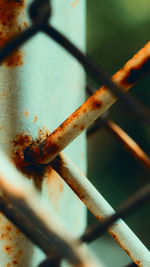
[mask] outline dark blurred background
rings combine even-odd
[[[129,59],[150,40],[149,34],[150,24],[150,0],[87,0],[87,50],[89,55],[111,75],[121,68],[128,59]],[[114,208],[118,206],[121,202],[142,186],[150,181],[150,173],[125,150],[118,140],[102,127],[101,129],[88,138],[88,176],[91,181],[101,193]],[[109,118],[116,122],[120,126],[149,154],[150,146],[149,138],[150,128],[133,116],[129,110],[118,102],[109,110]],[[99,241],[92,244],[92,248],[96,251],[98,256],[100,257],[107,267],[123,267],[132,260],[120,249],[107,233]],[[149,232],[150,219],[149,212],[150,204],[148,203],[128,217],[125,221],[149,249],[150,247],[150,230]],[[150,108],[150,74],[131,89],[132,94]],[[95,222],[95,219],[90,213],[88,217],[90,223]]]

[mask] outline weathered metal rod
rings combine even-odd
[[[112,134],[118,138],[129,152],[139,161],[147,168],[150,169],[150,159],[149,157],[144,151],[129,135],[115,123],[113,121],[109,120],[108,119],[105,123],[104,121],[104,127],[109,130]]]
[[[68,145],[80,134],[88,127],[101,115],[117,100],[115,96],[104,86],[103,86],[82,105],[68,118],[53,132],[49,136],[45,141],[38,146],[32,145],[25,150],[25,159],[30,162],[48,163],[58,155],[60,151],[64,149]],[[134,84],[134,75],[139,75],[143,73],[149,61],[150,53],[150,42],[148,42],[145,47],[140,50],[136,55],[125,64],[123,68],[119,70],[116,74],[112,76],[112,80],[122,88],[124,92],[128,91]]]
[[[99,221],[102,221],[115,213],[113,209],[108,203],[90,182],[78,167],[62,153],[52,161],[52,165],[54,169],[58,172],[65,181],[84,203],[87,207]],[[123,220],[119,219],[116,223],[109,227],[108,231],[112,236],[119,244],[131,258],[135,263],[142,267],[150,266],[150,253],[148,250],[126,224]]]
[[[92,127],[89,128],[87,132],[87,136],[89,137],[99,129],[103,127],[104,127],[121,142],[127,151],[134,156],[134,158],[140,162],[141,162],[142,165],[149,170],[150,170],[150,158],[144,151],[128,134],[117,124],[114,121],[103,118],[99,118]]]

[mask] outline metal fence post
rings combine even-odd
[[[23,158],[23,151],[26,145],[30,144],[31,139],[42,140],[52,131],[80,105],[84,100],[84,90],[85,84],[84,77],[84,73],[80,65],[66,52],[44,34],[40,33],[32,39],[10,57],[1,65],[0,78],[0,141],[1,149],[7,153],[15,163],[20,170],[24,170],[22,166]],[[48,204],[56,210],[61,219],[66,225],[71,234],[77,237],[81,235],[85,228],[86,222],[86,211],[84,206],[71,190],[55,172],[49,167],[44,174],[42,169],[35,168],[27,170],[25,179],[30,179],[31,184],[34,184],[41,195],[41,200],[50,203]],[[1,261],[0,266],[30,266],[36,266],[44,257],[43,253],[36,248],[0,213],[0,259]],[[63,0],[52,1],[54,13],[52,15],[52,23],[63,32],[77,45],[83,50],[85,49],[85,0],[80,1],[66,0],[65,5]],[[30,22],[27,16],[27,11],[28,5],[31,1],[25,0],[16,1],[14,0],[8,1],[2,0],[0,3],[0,45],[5,44],[10,37],[27,27]],[[84,171],[86,171],[86,151],[85,134],[81,134],[66,150],[66,154]]]

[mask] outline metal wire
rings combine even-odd
[[[95,80],[98,84],[104,83],[103,84],[115,95],[116,95],[119,100],[124,104],[126,108],[128,107],[136,116],[149,125],[150,125],[150,112],[147,108],[145,111],[145,108],[135,100],[135,98],[128,93],[128,95],[124,93],[122,89],[115,83],[113,81],[101,67],[94,63],[94,61],[84,54],[73,44],[61,33],[56,29],[49,25],[45,24],[43,29],[43,33],[44,32],[52,38],[64,48],[78,60],[83,66],[86,72],[90,74]],[[140,76],[138,72],[138,74],[136,75],[134,71],[133,74],[134,78],[130,76],[129,80],[131,84],[135,84],[139,79],[143,77],[143,73],[142,71]],[[145,75],[150,69],[150,60],[146,63],[146,68],[145,66],[144,70]]]
[[[98,118],[92,126],[88,128],[87,133],[87,137],[89,137],[103,127],[115,137],[116,137],[116,139],[122,143],[125,148],[136,160],[141,162],[141,163],[146,169],[150,170],[150,159],[149,157],[139,145],[118,125],[113,121],[108,119],[108,112],[106,112],[99,118]],[[93,86],[92,86],[88,83],[86,88],[88,93],[91,95],[96,91]]]
[[[115,83],[113,81],[106,72],[105,72],[87,56],[83,53],[73,44],[61,33],[57,30],[51,26],[47,24],[51,13],[51,9],[49,0],[45,0],[43,1],[39,0],[35,0],[31,5],[29,11],[30,16],[33,21],[33,25],[29,28],[21,33],[15,36],[13,40],[7,43],[0,51],[0,63],[15,50],[18,48],[30,38],[39,31],[43,31],[52,38],[63,47],[71,54],[82,64],[84,68],[95,80],[99,84],[104,83],[112,93],[116,95],[119,100],[143,121],[149,125],[150,125],[150,113],[148,109],[146,109],[130,95],[125,94],[121,88]],[[133,85],[141,78],[150,70],[150,60],[148,59],[142,67],[141,71],[137,70],[132,71],[132,72],[128,78],[129,83]]]
[[[84,233],[80,240],[83,242],[87,242],[87,243],[91,242],[101,236],[107,229],[110,226],[120,218],[124,218],[132,212],[134,211],[150,199],[150,184],[148,184],[135,193],[123,203],[121,205],[117,210],[116,208],[116,213],[111,216],[102,222],[95,225],[91,226],[90,225],[86,232],[87,233]]]
[[[98,84],[104,83],[105,86],[124,104],[127,109],[129,108],[139,118],[150,126],[150,111],[138,102],[129,94],[125,94],[124,90],[122,90],[114,80],[109,77],[106,72],[91,60],[88,56],[83,53],[63,35],[49,24],[48,23],[51,13],[50,0],[34,0],[29,9],[29,14],[32,20],[32,25],[26,30],[17,35],[0,49],[0,62],[4,61],[8,56],[23,44],[40,31],[48,35],[64,48],[81,63],[84,68]],[[8,218],[24,232],[26,236],[32,240],[36,244],[47,253],[50,251],[48,247],[50,244],[46,237],[50,234],[47,228],[38,221],[34,213],[23,203],[18,203],[14,201],[15,207],[10,207],[4,199],[0,197],[0,208]],[[121,217],[123,218],[132,212],[147,201],[150,199],[150,183],[136,193],[119,207],[114,214],[106,219],[102,222],[92,226],[87,229],[86,233],[84,233],[80,239],[81,243],[86,242],[88,243],[94,240],[103,234],[107,229],[110,226]],[[126,90],[135,84],[140,79],[150,71],[150,59],[146,56],[146,57],[140,68],[133,68],[126,80]],[[22,209],[22,218],[25,218],[25,214],[32,219],[33,224],[36,223],[43,232],[46,238],[42,240],[42,232],[41,235],[41,240],[37,241],[36,236],[38,229],[34,228],[34,231],[31,233],[30,229],[24,224],[18,220],[15,212],[15,208],[18,210]],[[68,255],[74,256],[70,246],[68,244]],[[110,127],[110,123],[103,122],[106,128]],[[25,221],[29,221],[27,217]],[[46,262],[42,264],[47,264],[47,259]],[[134,264],[130,265],[134,267]],[[44,246],[42,245],[46,242]],[[63,251],[64,255],[65,251]]]

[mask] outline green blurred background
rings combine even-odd
[[[149,36],[150,22],[150,0],[87,0],[87,50],[89,55],[111,75],[115,72],[142,47],[150,40]],[[143,185],[149,182],[150,177],[150,173],[137,162],[111,134],[103,128],[88,138],[88,176],[92,182],[107,200],[115,209],[121,202]],[[150,146],[149,138],[150,130],[146,125],[134,117],[128,109],[123,107],[120,103],[117,103],[110,109],[109,118],[113,120],[118,124],[149,154]],[[97,254],[103,261],[107,267],[122,267],[132,261],[106,233],[99,241],[93,243],[92,247]],[[150,249],[150,229],[149,202],[131,215],[125,220],[131,228],[144,243]],[[150,75],[142,80],[131,90],[132,94],[150,108]],[[89,223],[95,222],[94,217],[89,213]]]

